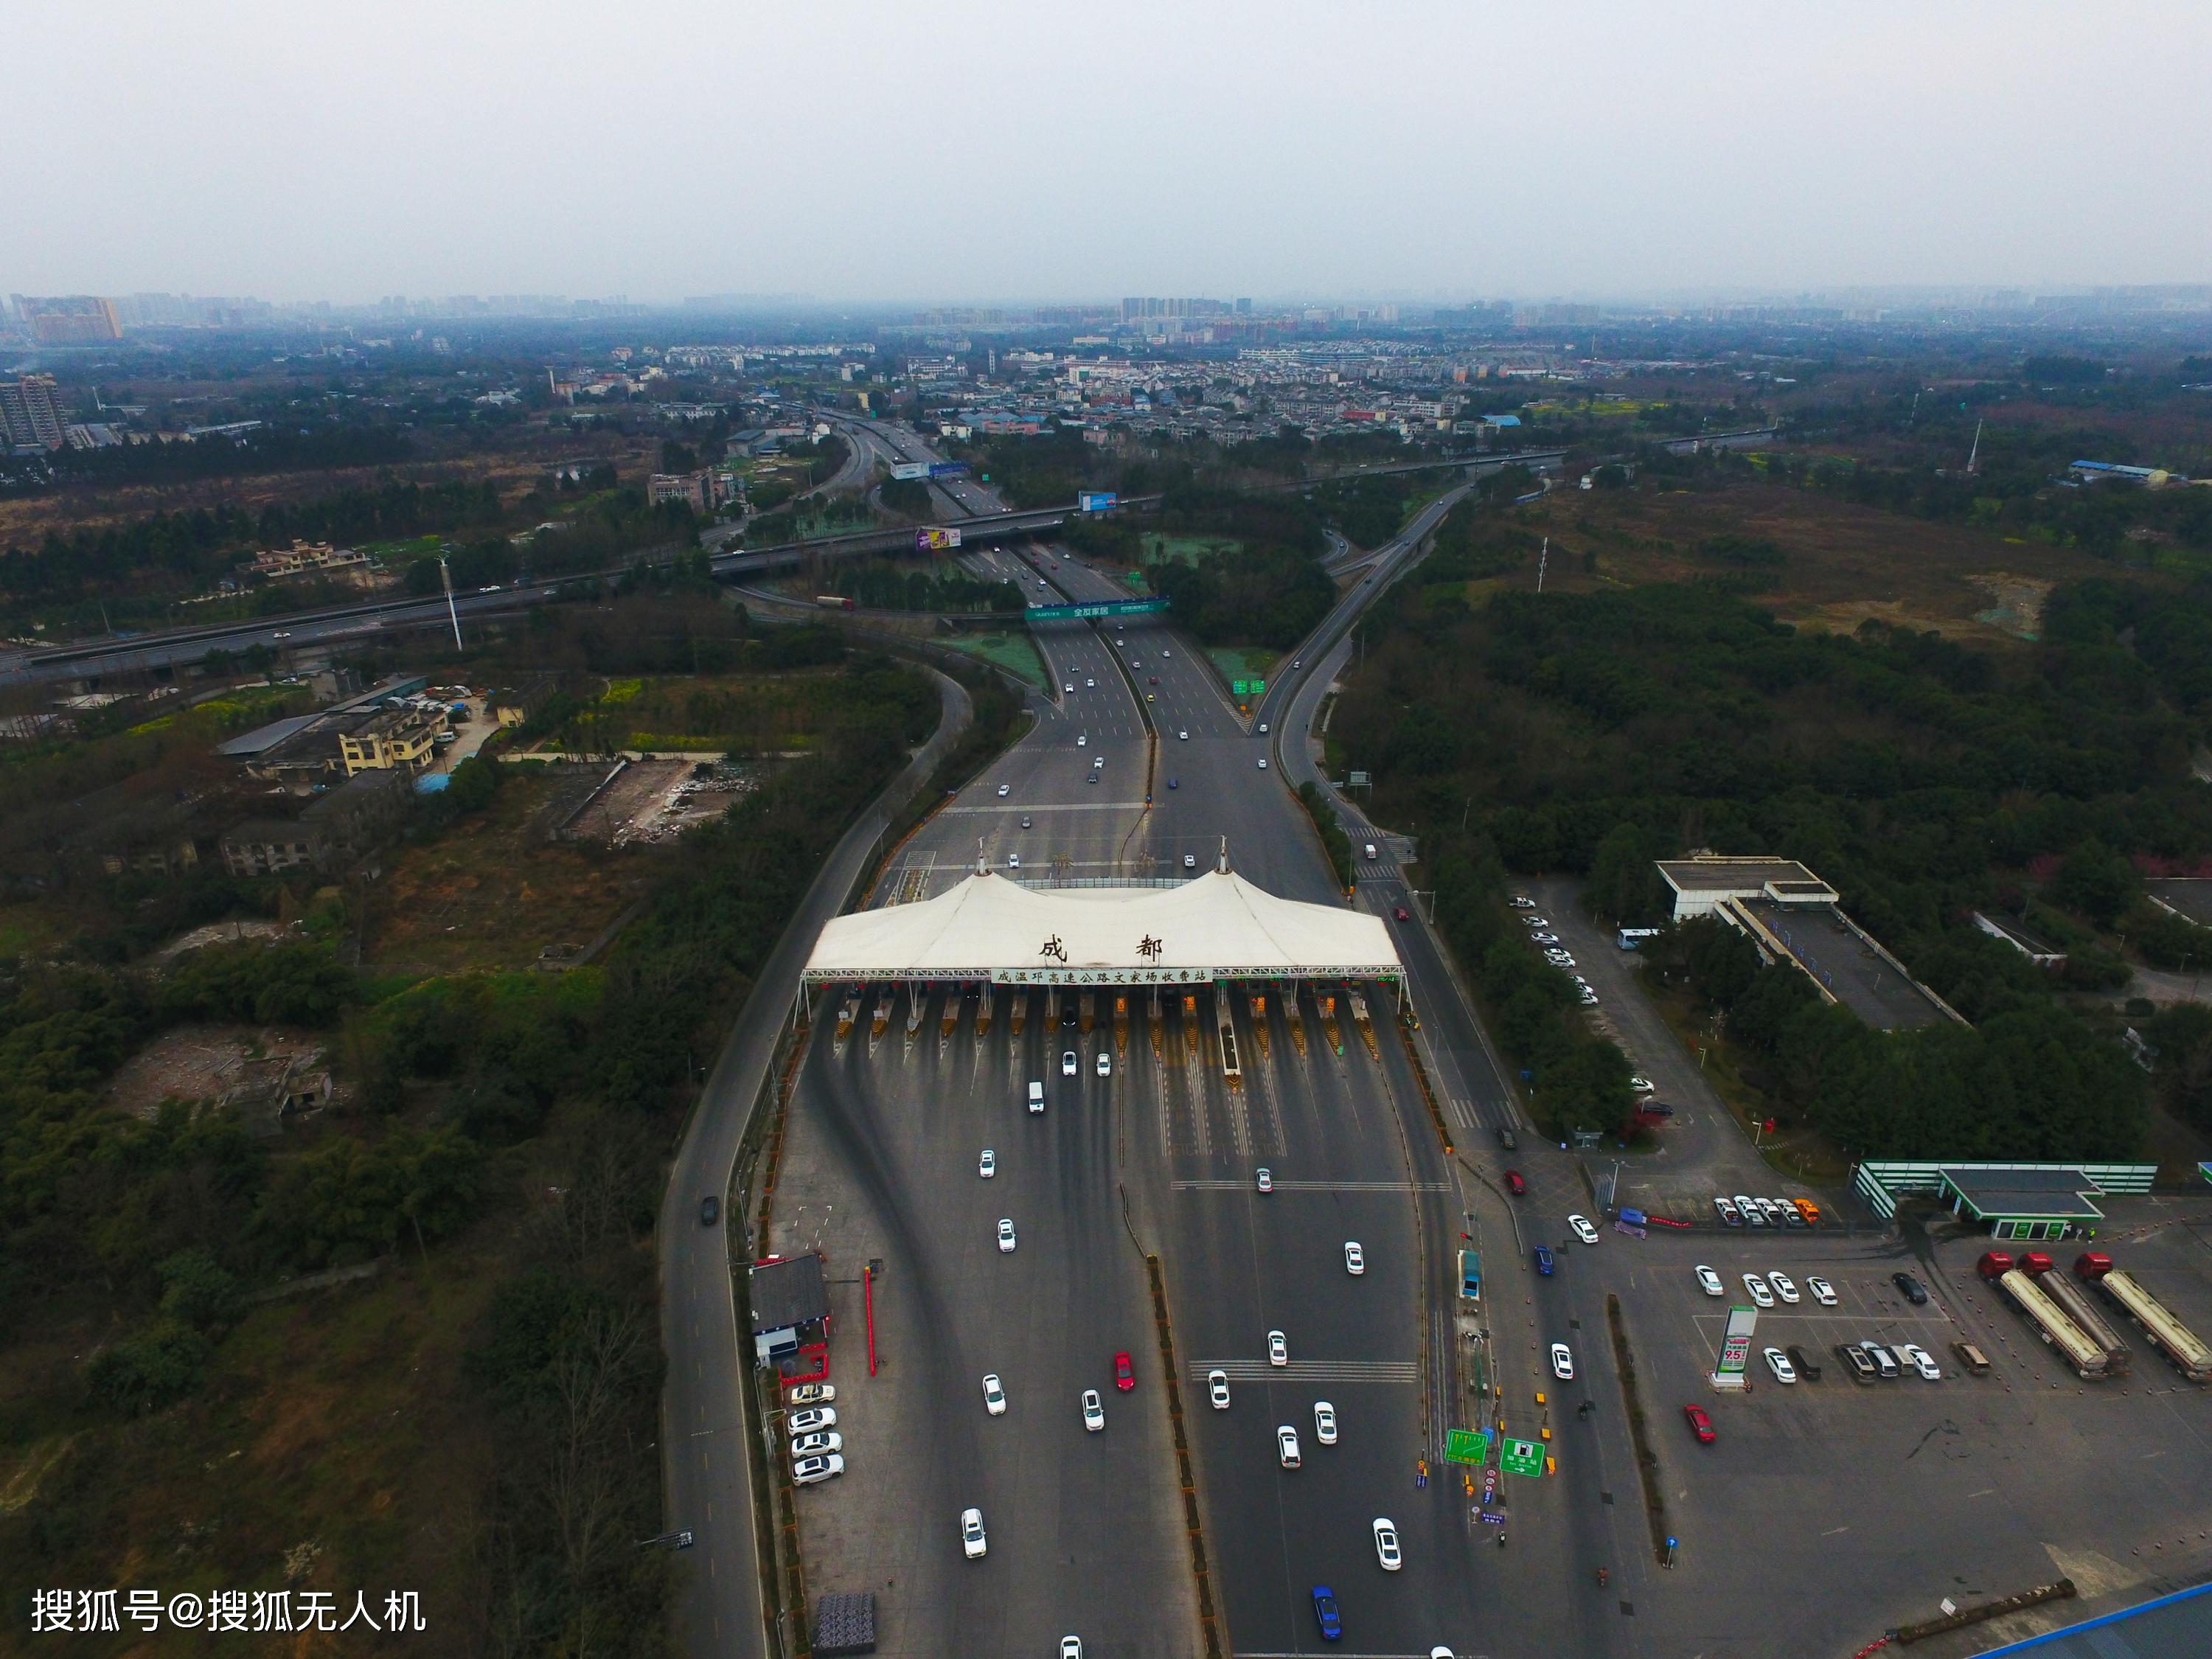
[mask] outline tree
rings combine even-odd
[[[2169,1111],[2201,1130],[2212,1131],[2212,1008],[2198,1003],[2181,1003],[2164,1010],[2150,1021],[2145,1036],[2156,1051],[2155,1079]]]
[[[2062,904],[2085,914],[2103,925],[2112,926],[2140,891],[2140,879],[2130,862],[2094,836],[2077,844],[2063,860],[2052,884],[2053,894]]]
[[[239,1281],[216,1261],[212,1253],[204,1248],[193,1248],[164,1259],[155,1271],[165,1286],[161,1304],[162,1314],[202,1333],[220,1334],[235,1322],[244,1303]]]
[[[95,1356],[85,1369],[88,1386],[95,1398],[125,1414],[140,1415],[159,1410],[198,1389],[212,1349],[206,1338],[179,1319],[164,1317]]]

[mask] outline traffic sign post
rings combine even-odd
[[[1451,1429],[1447,1431],[1444,1455],[1447,1461],[1480,1467],[1487,1460],[1488,1431]]]
[[[1545,1458],[1541,1445],[1538,1443],[1507,1438],[1502,1444],[1501,1463],[1506,1472],[1529,1477],[1542,1477]]]

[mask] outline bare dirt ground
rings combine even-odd
[[[149,1117],[165,1099],[213,1102],[239,1081],[248,1060],[257,1058],[310,1058],[323,1046],[311,1035],[250,1026],[194,1025],[173,1028],[125,1062],[109,1084],[106,1100],[113,1109]]]
[[[489,480],[509,501],[538,485],[544,468],[556,459],[586,459],[612,462],[626,478],[639,479],[657,463],[657,439],[632,438],[610,431],[572,433],[533,427],[515,429],[499,452],[424,458],[389,466],[297,471],[187,480],[103,489],[73,488],[46,495],[0,501],[0,546],[37,547],[50,529],[61,533],[228,502],[252,511],[272,504],[318,499],[346,490],[374,488],[388,477],[420,483],[458,479]]]
[[[1581,589],[1721,576],[1730,568],[1698,553],[1700,544],[1726,535],[1771,541],[1784,554],[1781,565],[1753,572],[1765,584],[1755,602],[1800,624],[1849,632],[1868,618],[1968,638],[2008,641],[2035,637],[2045,598],[2056,585],[2093,575],[2141,577],[2140,573],[2075,551],[2013,539],[1976,528],[1923,521],[1785,487],[1747,484],[1711,492],[1560,492],[1531,510],[1531,527],[1553,537],[1547,586]],[[1596,553],[1596,571],[1583,568],[1588,552]]]

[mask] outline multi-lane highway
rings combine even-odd
[[[1462,1421],[1462,1369],[1445,1289],[1465,1206],[1389,1015],[1378,1006],[1372,1052],[1355,1029],[1344,987],[1307,987],[1231,1010],[1248,1069],[1232,1089],[1170,1000],[1156,1055],[1141,994],[1109,1079],[1093,1071],[1097,1049],[1115,1042],[1109,1008],[1088,1036],[1049,1024],[1041,996],[1012,1039],[1003,998],[993,1031],[978,1038],[970,1000],[948,1042],[820,1045],[805,1072],[792,1156],[830,1166],[797,1175],[862,1249],[890,1250],[887,1297],[915,1304],[932,1429],[927,1455],[896,1453],[895,1486],[927,1494],[915,1516],[928,1548],[902,1574],[903,1651],[1014,1650],[1073,1631],[1099,1653],[1188,1651],[1188,1571],[1158,1389],[1142,1386],[1126,1408],[1145,1431],[1061,1458],[1057,1484],[1022,1477],[1115,1348],[1144,1353],[1152,1322],[1137,1245],[1164,1261],[1216,1598],[1237,1652],[1316,1651],[1313,1586],[1335,1589],[1358,1652],[1481,1651],[1497,1564],[1471,1559],[1473,1524],[1438,1461],[1443,1429]],[[976,867],[1057,880],[1179,878],[1212,866],[1225,846],[1231,867],[1272,892],[1320,903],[1344,901],[1258,719],[1241,720],[1213,670],[1170,624],[1149,617],[1037,629],[1053,689],[1032,700],[1036,727],[900,852],[875,900],[927,897]],[[1127,596],[1113,578],[1049,547],[983,556],[983,568],[1085,600]],[[1047,1405],[1042,1425],[985,1419],[973,1378],[990,1368]],[[957,1559],[949,1517],[983,1498],[994,1544],[985,1565]],[[1023,1231],[1019,1267],[993,1261],[982,1209],[1013,1213]],[[1374,1558],[1371,1522],[1395,1521],[1407,1565],[1386,1576]],[[1055,1108],[1035,1122],[1016,1103],[1030,1075],[1047,1079]],[[1229,1410],[1206,1407],[1204,1373],[1218,1366],[1233,1377]],[[1343,1428],[1336,1446],[1315,1443],[1315,1402],[1333,1404]],[[1274,1437],[1282,1424],[1300,1429],[1304,1467],[1283,1469]],[[855,1465],[846,1492],[808,1496],[821,1509],[855,1504],[866,1473]],[[987,1144],[1008,1160],[985,1190],[972,1160]],[[1121,1565],[1108,1584],[1068,1565],[1103,1559]],[[1269,1330],[1286,1334],[1290,1364],[1267,1364]],[[884,1392],[878,1414],[903,1419],[915,1408]],[[1345,1242],[1361,1243],[1367,1271],[1346,1272]],[[1063,1083],[1054,1054],[1074,1051],[1079,1076]],[[1129,1574],[1173,1573],[1133,1597]],[[939,993],[921,1025],[935,1033],[945,1005]],[[1262,1196],[1254,1177],[1264,1164],[1280,1183]],[[963,510],[991,505],[963,481]],[[850,1538],[842,1515],[821,1530]]]

